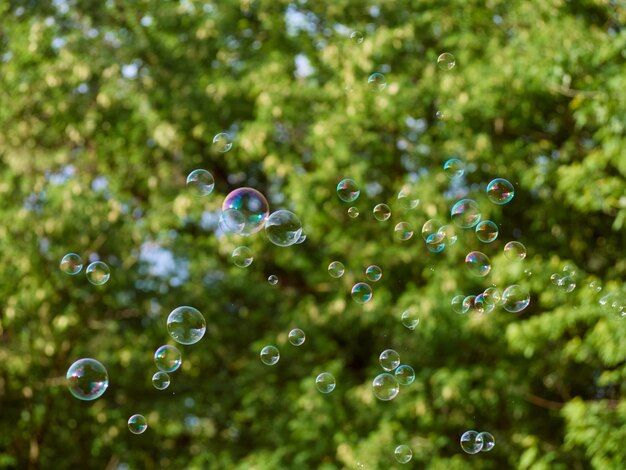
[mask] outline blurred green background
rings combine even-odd
[[[0,468],[245,469],[622,469],[626,460],[626,326],[623,322],[626,230],[626,14],[624,2],[601,0],[514,2],[508,0],[260,1],[57,1],[2,1],[0,12]],[[286,249],[270,244],[262,232],[247,238],[215,235],[223,196],[239,186],[254,186],[267,196],[272,210],[288,207],[301,217],[307,240]],[[181,347],[184,363],[165,392],[152,388],[153,351],[170,340],[165,327],[167,314],[180,304],[197,307],[206,317],[209,331],[199,344]],[[488,246],[479,242],[471,229],[459,233],[459,242],[438,254],[428,252],[420,235],[422,223],[433,217],[448,221],[451,204],[466,195],[480,202],[483,216],[499,224],[500,238]],[[478,293],[492,285],[522,284],[531,292],[531,305],[517,316],[498,308],[489,315],[457,315],[450,307],[451,297]],[[99,400],[83,403],[70,395],[64,381],[68,366],[81,357],[95,357],[107,367],[111,386]],[[370,382],[380,371],[378,353],[393,347],[418,375],[391,403],[374,399]],[[112,278],[101,288],[60,272],[59,261],[68,251],[109,263]],[[350,289],[371,263],[384,269],[371,302],[360,306],[350,299]],[[497,442],[493,451],[469,456],[460,449],[459,436],[468,428],[492,432]],[[216,176],[215,192],[202,200],[184,189],[188,172],[203,167]],[[360,184],[359,217],[351,220],[334,189],[347,176]],[[515,199],[499,207],[486,200],[485,184],[499,176],[515,184]],[[486,279],[469,276],[462,260],[469,250],[485,251],[494,267]],[[567,264],[576,268],[576,290],[562,293],[549,279]],[[528,258],[516,264],[503,257],[502,246],[514,238],[527,245]],[[243,243],[253,250],[254,262],[248,269],[234,267],[229,254]],[[454,156],[466,163],[465,177],[452,183],[443,173],[443,163]],[[324,370],[336,375],[337,390],[326,396],[315,390],[315,377]],[[268,343],[280,348],[281,360],[274,368],[261,364],[258,351]],[[222,130],[234,134],[234,148],[225,154],[212,149],[213,136]],[[127,430],[127,419],[136,412],[146,416],[150,428],[138,437]],[[397,204],[397,193],[408,184],[421,202],[411,211]],[[415,457],[407,466],[395,462],[393,452],[397,444],[410,444]],[[413,332],[402,325],[399,315],[412,306],[422,321]],[[407,243],[394,239],[393,226],[408,221],[416,233]],[[375,71],[386,75],[386,90],[371,94],[366,78]],[[392,206],[392,219],[380,223],[372,217],[373,205],[383,202]],[[297,349],[287,342],[288,331],[296,326],[307,332],[306,344]],[[457,66],[446,72],[437,67],[437,56],[444,51],[454,54]],[[345,263],[346,275],[332,279],[326,269],[333,259]],[[349,38],[355,29],[365,36],[360,45]],[[266,282],[270,273],[280,277],[277,287]],[[601,293],[588,287],[592,280],[601,283]]]

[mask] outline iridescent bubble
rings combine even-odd
[[[110,276],[110,270],[107,264],[101,261],[96,261],[88,265],[86,272],[86,276],[89,282],[94,285],[103,285],[109,280]]]
[[[426,238],[426,243],[428,250],[434,253],[438,253],[442,251],[445,247],[445,237],[444,233],[438,231],[436,233],[429,235],[427,239]]]
[[[385,221],[389,219],[391,215],[391,210],[388,205],[381,203],[382,204],[378,204],[374,207],[373,212],[375,219],[379,221]]]
[[[349,179],[344,179],[339,182],[336,189],[339,199],[345,202],[354,202],[358,198],[360,194],[360,190],[354,180],[347,178]]]
[[[524,259],[527,255],[526,248],[523,244],[517,241],[510,241],[505,245],[504,250],[504,254],[507,259],[514,261],[520,261]]]
[[[182,362],[182,356],[179,350],[175,346],[169,345],[165,345],[158,348],[155,353],[154,358],[155,363],[158,369],[168,373],[176,371],[180,366]]]
[[[272,275],[268,276],[268,281],[270,285],[277,285],[279,281],[278,277],[275,275]]]
[[[525,288],[519,285],[511,285],[505,289],[502,295],[502,304],[504,309],[512,313],[517,313],[525,309],[530,304],[530,294]]]
[[[357,207],[352,206],[352,207],[349,208],[347,212],[348,212],[348,216],[353,219],[358,217],[360,213]]]
[[[481,220],[481,214],[479,206],[476,201],[469,199],[463,199],[454,204],[451,210],[451,217],[456,226],[463,228],[470,228],[475,226]]]
[[[501,298],[501,294],[500,290],[495,287],[488,287],[483,293],[483,300],[486,304],[491,305],[496,305],[500,302]]]
[[[351,294],[354,301],[360,304],[364,304],[370,301],[372,297],[372,289],[367,283],[359,282],[352,287]]]
[[[386,79],[384,75],[380,73],[374,73],[369,76],[368,81],[369,88],[371,92],[379,92],[383,91],[386,87]]]
[[[467,309],[465,309],[464,304],[464,302],[465,296],[461,295],[456,295],[451,301],[451,305],[454,312],[458,314],[463,314],[467,313]]]
[[[130,417],[128,421],[128,427],[130,431],[134,434],[142,434],[148,427],[146,418],[142,415],[136,414]]]
[[[233,143],[233,139],[228,133],[222,132],[214,136],[213,141],[213,148],[217,151],[223,153],[229,151],[232,147]]]
[[[412,186],[406,184],[399,192],[397,198],[399,203],[402,208],[407,210],[411,210],[415,208],[419,205],[420,201],[416,189]]]
[[[382,368],[386,371],[391,372],[396,370],[400,364],[400,356],[395,350],[391,349],[387,349],[382,352],[379,357],[379,362]]]
[[[274,244],[278,246],[285,247],[295,244],[302,234],[302,225],[298,217],[293,212],[286,210],[278,210],[271,214],[266,221],[265,226],[265,230],[269,240]]]
[[[422,227],[422,236],[425,241],[432,235],[436,234],[441,226],[437,219],[430,219],[426,221]]]
[[[201,312],[194,308],[189,306],[180,306],[172,311],[167,318],[167,331],[174,340],[180,344],[189,345],[197,343],[204,335],[206,331],[206,322]]]
[[[343,263],[342,263],[338,261],[334,261],[329,264],[328,269],[329,275],[334,278],[338,278],[342,277],[345,271],[345,267],[344,267]]]
[[[394,233],[397,239],[401,241],[406,241],[412,238],[413,234],[412,228],[410,224],[406,222],[401,222],[396,225],[394,229]]]
[[[476,441],[482,442],[481,452],[487,452],[491,450],[495,447],[495,438],[491,433],[487,432],[480,432],[476,438]]]
[[[419,319],[416,309],[410,308],[406,310],[401,314],[401,322],[407,329],[414,330],[418,326],[420,322],[420,317]]]
[[[247,246],[239,246],[233,250],[231,257],[232,257],[233,263],[237,266],[241,268],[245,268],[251,265],[253,261],[253,257],[252,252]]]
[[[487,187],[487,195],[490,201],[496,204],[500,205],[505,204],[509,202],[513,199],[514,195],[514,188],[512,184],[505,179],[500,178],[496,178],[489,183]]]
[[[260,353],[260,358],[263,364],[268,365],[273,365],[277,364],[280,358],[279,350],[275,346],[269,345],[264,347],[263,347]]]
[[[300,346],[304,343],[306,338],[305,334],[302,330],[298,328],[294,328],[289,332],[288,337],[290,343],[295,346]]]
[[[188,174],[186,182],[186,186],[192,191],[194,195],[201,197],[211,194],[214,188],[215,183],[214,178],[211,173],[203,169],[197,169]]]
[[[370,265],[366,270],[366,275],[367,279],[373,282],[375,282],[379,281],[382,277],[382,270],[379,266],[375,265]]]
[[[490,303],[485,302],[484,293],[479,293],[474,300],[474,311],[479,314],[491,313],[495,309],[495,305]]]
[[[327,372],[323,372],[316,377],[316,387],[321,393],[326,394],[331,393],[335,389],[336,385],[336,381],[333,375]]]
[[[498,236],[499,232],[498,227],[493,221],[489,220],[483,220],[476,225],[475,232],[477,237],[481,242],[486,243],[490,243],[496,240]]]
[[[468,430],[462,434],[460,440],[460,444],[463,451],[469,454],[476,454],[482,450],[483,444],[482,439],[478,439],[478,435],[479,433],[473,430]]]
[[[474,295],[469,295],[464,297],[462,304],[462,309],[464,313],[474,313],[476,296]]]
[[[443,167],[444,169],[444,174],[450,179],[461,177],[464,173],[465,169],[465,165],[463,161],[457,158],[450,158],[445,162]]]
[[[170,376],[165,372],[161,371],[157,371],[152,378],[152,383],[154,387],[158,390],[163,390],[169,387],[170,383]]]
[[[557,272],[551,275],[551,282],[556,286],[562,291],[569,293],[573,291],[576,287],[576,283],[573,276],[567,275],[565,274],[560,276]]]
[[[440,70],[448,71],[452,69],[456,64],[454,56],[450,53],[444,52],[438,56],[437,63]]]
[[[455,244],[458,238],[455,227],[451,225],[444,225],[439,228],[437,232],[439,235],[443,235],[443,243],[447,246],[451,246]]]
[[[62,259],[60,263],[60,267],[61,271],[67,274],[72,275],[76,275],[82,270],[83,264],[82,258],[78,255],[74,253],[67,253]]]
[[[232,209],[236,210],[242,215],[244,222],[244,226],[242,230],[236,233],[246,236],[260,231],[263,227],[269,215],[269,205],[265,197],[260,192],[255,189],[247,187],[243,187],[232,191],[226,196],[222,205],[222,212]]]
[[[239,210],[235,209],[228,209],[221,212],[219,222],[219,227],[222,232],[227,233],[241,234],[246,226],[246,220],[243,214]]]
[[[600,282],[596,280],[594,280],[590,282],[587,287],[594,293],[597,294],[601,292],[602,288],[602,286]]]
[[[489,258],[483,253],[478,251],[473,251],[468,253],[465,259],[465,263],[470,273],[476,276],[483,277],[488,275],[491,270],[491,262]]]
[[[364,34],[359,31],[354,30],[350,35],[350,38],[354,43],[359,44],[363,43],[364,39]]]
[[[394,456],[397,462],[401,464],[405,464],[411,461],[413,454],[411,448],[407,445],[398,445],[394,451]]]
[[[415,378],[415,374],[414,370],[411,366],[407,365],[400,365],[395,371],[395,376],[397,380],[400,385],[409,385],[413,382]]]
[[[383,401],[387,401],[391,400],[397,396],[399,392],[400,387],[398,382],[394,375],[387,373],[380,374],[373,380],[372,385],[374,395],[379,399]]]
[[[88,358],[84,358],[76,361],[67,370],[66,376],[68,388],[71,394],[76,398],[86,401],[94,400],[100,397],[106,390],[109,384],[107,371],[103,364],[94,359]]]

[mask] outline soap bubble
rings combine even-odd
[[[334,261],[329,264],[328,269],[330,276],[334,278],[338,278],[342,277],[345,271],[345,267],[344,267],[343,263],[342,263],[338,261]]]
[[[447,246],[451,246],[455,244],[458,238],[455,227],[451,225],[444,225],[439,228],[437,232],[439,236],[443,236],[442,242]]]
[[[170,383],[170,376],[165,372],[161,371],[157,371],[152,378],[152,383],[154,387],[158,390],[163,390],[169,387]]]
[[[483,444],[482,439],[478,439],[479,433],[473,430],[468,430],[462,434],[460,440],[460,444],[463,451],[469,454],[475,454],[481,451]]]
[[[594,293],[597,294],[602,291],[602,286],[600,282],[596,280],[594,280],[589,283],[587,287]]]
[[[515,241],[510,241],[505,245],[504,250],[504,254],[507,259],[515,261],[520,261],[524,259],[527,255],[526,248],[521,242]]]
[[[464,297],[462,304],[462,309],[464,313],[473,313],[475,308],[475,302],[476,296],[474,295],[469,295]]]
[[[279,280],[277,276],[272,274],[273,275],[268,276],[268,280],[269,284],[274,286],[275,285],[279,282]]]
[[[128,427],[130,431],[134,434],[141,434],[148,428],[147,422],[144,416],[139,414],[135,414],[130,417],[128,421]]]
[[[364,34],[359,31],[354,30],[350,35],[350,38],[354,43],[359,44],[363,43],[364,39]]]
[[[495,447],[495,438],[491,433],[487,432],[480,432],[478,436],[476,437],[476,441],[482,442],[481,452],[487,452],[491,450]]]
[[[387,349],[382,352],[379,357],[379,362],[382,368],[386,371],[390,372],[396,370],[400,364],[400,356],[395,350],[391,349]]]
[[[366,270],[366,275],[367,279],[373,282],[375,282],[379,281],[382,277],[382,270],[379,266],[375,265],[370,265]]]
[[[219,152],[224,153],[228,151],[232,148],[233,143],[233,139],[228,133],[222,132],[214,136],[213,141],[213,148]]]
[[[84,358],[76,361],[67,370],[66,376],[69,392],[76,398],[86,401],[94,400],[100,397],[106,390],[109,384],[107,371],[103,364],[94,359],[88,358]]]
[[[413,186],[405,185],[399,192],[397,198],[400,205],[403,209],[411,210],[415,208],[419,205],[420,201],[417,194],[416,190]]]
[[[397,396],[399,392],[400,387],[398,382],[394,375],[387,373],[380,374],[373,380],[372,385],[374,395],[379,399],[383,401],[387,401],[391,400]]]
[[[403,325],[408,329],[413,330],[419,325],[420,321],[416,311],[412,308],[409,308],[401,314],[401,321]]]
[[[242,233],[246,225],[246,221],[244,216],[239,210],[235,209],[228,209],[221,212],[219,222],[218,222],[220,230],[225,233],[243,234]]]
[[[491,305],[496,305],[500,302],[502,294],[501,294],[500,290],[495,287],[488,287],[483,293],[483,300],[486,304]]]
[[[451,217],[456,226],[463,228],[470,228],[475,226],[480,221],[481,217],[480,209],[478,204],[476,201],[469,199],[462,199],[453,205],[451,212]]]
[[[355,181],[351,179],[347,178],[340,181],[338,184],[336,189],[338,198],[345,202],[353,202],[360,196],[360,191]]]
[[[437,110],[435,114],[435,117],[440,120],[443,120],[445,118],[445,114],[441,111]]]
[[[504,309],[512,313],[517,313],[525,309],[530,304],[530,294],[525,288],[519,285],[511,285],[505,289],[502,295],[502,304]]]
[[[211,173],[203,169],[196,169],[189,173],[186,182],[186,186],[192,191],[194,195],[202,197],[211,194],[214,188],[215,183],[214,178]]]
[[[405,464],[411,461],[413,454],[411,448],[407,445],[399,445],[395,448],[394,455],[397,462],[401,464]]]
[[[274,244],[278,246],[285,247],[295,244],[302,234],[302,225],[298,217],[293,212],[286,210],[278,210],[270,215],[266,221],[265,226],[265,230],[269,240]]]
[[[573,276],[564,275],[560,275],[557,273],[551,274],[551,282],[559,288],[559,290],[569,293],[573,291],[576,287],[576,283]]]
[[[465,169],[465,165],[463,161],[457,158],[450,158],[445,162],[443,167],[444,169],[444,174],[450,179],[461,177],[464,173]]]
[[[253,261],[253,257],[252,252],[247,246],[239,246],[233,250],[231,257],[232,257],[233,263],[237,266],[241,268],[245,268],[251,265]]]
[[[360,304],[364,304],[370,301],[372,297],[372,289],[367,283],[359,282],[352,287],[351,294],[354,301]]]
[[[295,346],[300,346],[304,343],[306,338],[305,334],[302,330],[298,328],[294,328],[289,332],[288,337],[290,343]]]
[[[357,207],[352,206],[352,207],[349,208],[347,212],[349,217],[354,219],[358,217],[360,213]]]
[[[172,311],[167,318],[167,331],[174,340],[180,344],[189,345],[197,343],[204,335],[206,331],[206,322],[201,312],[194,308],[189,306],[180,306]]]
[[[445,237],[444,233],[438,231],[438,232],[428,236],[426,243],[428,250],[434,253],[438,253],[442,251],[446,246],[444,241]]]
[[[269,205],[265,197],[260,192],[255,189],[247,187],[243,187],[234,190],[229,193],[224,200],[222,206],[222,213],[233,208],[243,215],[244,225],[243,229],[239,232],[243,237],[257,232],[262,229],[269,215]]]
[[[109,280],[110,276],[110,270],[107,264],[101,261],[96,261],[88,265],[86,272],[86,276],[89,282],[94,285],[103,285]]]
[[[496,204],[501,205],[505,204],[509,202],[513,199],[514,195],[514,188],[512,184],[505,179],[500,178],[496,178],[489,183],[487,187],[487,195],[490,201]]]
[[[415,378],[415,374],[414,370],[411,366],[407,365],[400,365],[395,371],[395,376],[397,380],[400,385],[409,385],[413,382]]]
[[[321,393],[326,394],[331,393],[335,389],[336,385],[336,381],[333,375],[327,372],[323,372],[316,377],[316,387]]]
[[[437,219],[429,219],[423,224],[421,233],[424,240],[426,241],[432,235],[436,234],[441,226]]]
[[[483,253],[478,251],[473,251],[468,253],[465,259],[466,266],[471,273],[476,276],[483,277],[488,275],[491,270],[491,262],[489,258]]]
[[[67,253],[62,259],[60,263],[60,267],[61,271],[67,274],[72,275],[76,275],[82,270],[83,264],[82,258],[78,255],[74,253]]]
[[[477,238],[482,242],[486,243],[490,243],[494,241],[498,236],[499,232],[498,227],[493,221],[489,220],[483,220],[477,224],[475,230]]]
[[[386,79],[384,75],[380,73],[374,73],[369,76],[368,81],[369,88],[371,92],[379,92],[383,91],[386,87]]]
[[[410,239],[413,235],[413,231],[411,225],[406,222],[400,222],[395,226],[394,231],[396,238],[402,241],[406,241]]]
[[[456,295],[451,301],[451,305],[454,312],[458,314],[463,314],[467,313],[467,309],[465,308],[464,303],[465,296],[461,295]]]
[[[474,311],[479,314],[491,313],[495,308],[495,304],[491,303],[485,302],[484,293],[479,293],[474,300]]]
[[[454,56],[450,53],[444,52],[438,56],[437,63],[440,70],[447,71],[453,69],[456,63]]]
[[[373,212],[375,219],[379,221],[385,221],[389,219],[391,215],[391,210],[388,205],[381,203],[382,204],[378,204],[374,207]]]
[[[280,358],[279,350],[275,346],[269,345],[264,347],[263,347],[260,353],[260,357],[263,364],[268,365],[273,365],[277,364]]]
[[[164,345],[157,349],[154,355],[154,360],[157,367],[160,370],[168,373],[176,371],[180,366],[182,362],[182,357],[180,351],[175,346],[169,345]]]

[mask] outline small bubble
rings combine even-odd
[[[483,220],[476,225],[475,232],[477,237],[481,242],[486,243],[490,243],[496,240],[498,236],[499,232],[498,227],[493,221],[489,220]]]
[[[399,192],[397,198],[398,202],[403,209],[410,210],[415,209],[419,205],[420,201],[417,193],[414,187],[409,185],[405,185]]]
[[[429,219],[423,224],[421,233],[424,240],[426,241],[432,235],[436,234],[441,226],[437,219]]]
[[[352,297],[355,302],[360,304],[364,304],[370,301],[372,297],[372,289],[367,283],[359,282],[352,287],[351,293]]]
[[[437,232],[439,236],[443,236],[442,242],[447,246],[451,246],[455,244],[458,238],[455,227],[451,225],[444,225],[439,228]]]
[[[186,186],[192,191],[194,195],[201,197],[211,194],[214,188],[215,184],[214,178],[211,173],[203,169],[197,169],[188,174],[186,182]]]
[[[227,152],[232,148],[233,144],[233,139],[228,133],[222,132],[214,136],[213,141],[213,148],[217,151],[221,153]]]
[[[419,319],[417,312],[412,308],[405,310],[401,315],[401,322],[406,328],[410,330],[414,330],[418,326],[420,322],[420,317]]]
[[[491,270],[491,262],[489,258],[483,253],[478,251],[473,251],[468,253],[465,259],[466,266],[472,274],[476,276],[483,277],[487,276]]]
[[[451,70],[456,64],[454,56],[450,53],[444,52],[438,56],[437,63],[440,70],[447,71]]]
[[[94,359],[88,358],[76,360],[67,370],[66,376],[69,392],[76,398],[86,401],[94,400],[102,396],[108,387],[109,383],[108,374],[106,369],[103,364]]]
[[[331,393],[335,389],[336,385],[336,381],[333,375],[327,372],[323,372],[316,377],[316,387],[321,393],[326,394]]]
[[[274,285],[273,286],[278,284],[279,280],[277,276],[272,274],[273,275],[268,276],[268,281],[270,285]]]
[[[479,433],[473,430],[468,430],[462,434],[460,440],[460,444],[463,451],[469,454],[476,454],[482,450],[483,444],[482,439],[478,439]]]
[[[411,366],[407,365],[400,365],[395,371],[395,376],[397,380],[400,385],[408,385],[412,384],[415,378],[415,374],[414,370]]]
[[[504,309],[512,313],[517,313],[525,309],[530,303],[530,294],[525,288],[519,285],[511,285],[505,289],[502,295],[502,304]]]
[[[389,219],[391,215],[391,210],[388,205],[381,203],[382,204],[378,204],[374,207],[373,212],[375,219],[379,221],[385,221]]]
[[[354,30],[350,35],[350,38],[354,43],[359,44],[363,43],[364,39],[364,34],[359,31]]]
[[[521,242],[515,241],[510,241],[505,245],[504,250],[504,254],[506,258],[512,261],[520,261],[526,258],[527,253],[526,248]]]
[[[458,295],[452,298],[451,303],[452,309],[455,313],[460,314],[466,314],[468,309],[465,308],[464,303],[465,296],[461,295]]]
[[[483,293],[483,301],[488,305],[496,305],[500,302],[502,293],[495,287],[488,287]]]
[[[481,441],[482,445],[481,452],[488,452],[492,450],[495,446],[495,438],[491,433],[487,432],[480,432],[476,439],[477,441]]]
[[[464,313],[474,313],[476,296],[474,295],[469,295],[464,297],[462,304],[462,309]]]
[[[243,187],[234,190],[229,193],[224,200],[222,206],[222,214],[227,211],[233,209],[239,212],[243,221],[243,227],[240,231],[236,232],[244,236],[248,236],[261,230],[269,216],[269,205],[264,195],[255,189],[247,187]]]
[[[413,234],[414,233],[410,224],[406,222],[401,222],[396,225],[394,229],[394,233],[397,239],[401,241],[407,241],[412,238]]]
[[[165,372],[161,371],[157,371],[152,378],[152,383],[154,387],[158,390],[163,390],[169,387],[170,383],[170,376]]]
[[[134,434],[141,434],[148,428],[147,422],[144,416],[139,414],[135,414],[130,417],[128,421],[128,427],[130,431]]]
[[[398,445],[394,451],[394,456],[397,462],[401,464],[406,464],[411,461],[413,454],[411,448],[407,445]]]
[[[380,400],[385,401],[391,400],[398,395],[400,388],[399,384],[395,376],[389,373],[381,373],[372,381],[372,387],[374,395]]]
[[[179,350],[175,346],[165,345],[157,349],[154,355],[154,362],[158,369],[164,372],[170,373],[176,371],[182,363],[182,356]]]
[[[274,346],[269,345],[264,347],[263,347],[260,353],[260,357],[263,364],[268,365],[274,365],[278,363],[280,356],[278,349]]]
[[[360,191],[355,181],[351,179],[347,178],[340,181],[338,184],[336,189],[338,198],[345,202],[353,202],[360,196]]]
[[[508,180],[500,178],[496,178],[489,183],[487,187],[487,195],[490,201],[496,204],[501,205],[505,204],[509,202],[513,199],[514,195],[514,187]]]
[[[357,218],[359,215],[360,214],[358,208],[353,206],[349,208],[347,212],[349,217],[353,219]]]
[[[383,91],[386,87],[386,79],[384,75],[380,73],[374,73],[369,76],[368,80],[369,88],[371,92],[379,92]]]
[[[445,236],[443,232],[436,231],[436,233],[429,235],[426,241],[427,246],[428,250],[434,253],[438,253],[442,251],[445,247]],[[431,270],[435,270],[432,267]]]
[[[60,263],[60,267],[61,271],[67,274],[72,275],[76,275],[82,270],[83,264],[82,258],[78,255],[74,253],[67,253],[62,259]]]
[[[252,251],[246,246],[239,246],[233,250],[231,257],[232,257],[233,262],[237,267],[244,268],[248,267],[252,264],[253,260]]]
[[[279,210],[272,213],[268,218],[265,224],[265,231],[268,238],[273,244],[282,247],[287,247],[297,243],[302,233],[302,225],[297,215],[290,211],[286,210]]]
[[[94,285],[103,285],[109,280],[110,276],[110,270],[107,264],[101,261],[95,261],[88,266],[86,270],[86,276],[89,282]]]
[[[379,357],[379,362],[382,368],[386,371],[390,372],[395,371],[400,364],[400,356],[395,350],[391,349],[387,349],[382,352]]]
[[[471,228],[478,224],[481,218],[481,214],[479,206],[477,202],[471,199],[462,199],[453,205],[451,212],[452,221],[460,228]]]
[[[436,111],[435,116],[437,119],[442,120],[445,118],[445,114],[441,111]]]
[[[375,265],[370,265],[366,270],[366,275],[367,279],[373,282],[375,282],[379,281],[382,277],[382,270],[379,266]]]
[[[189,306],[182,306],[173,310],[169,315],[167,319],[167,331],[174,340],[180,344],[189,345],[197,343],[204,335],[206,331],[206,322],[201,312],[194,308]]]
[[[465,164],[460,159],[456,158],[449,158],[444,164],[444,173],[449,179],[453,179],[461,177],[464,173],[465,169]]]
[[[305,334],[302,330],[298,328],[294,328],[289,332],[288,337],[290,343],[295,346],[300,346],[304,343],[306,338]]]
[[[344,267],[343,263],[342,263],[338,261],[334,261],[329,264],[328,269],[329,275],[334,278],[338,278],[342,277],[345,271],[345,267]]]
[[[591,281],[588,285],[588,288],[593,292],[597,294],[597,293],[601,292],[602,288],[602,286],[599,281],[593,280],[595,281]]]

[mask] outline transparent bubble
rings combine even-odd
[[[373,282],[375,282],[379,281],[382,277],[382,270],[379,266],[375,265],[370,265],[366,270],[366,275],[367,279]]]
[[[467,309],[465,309],[464,302],[465,296],[461,295],[456,295],[451,301],[451,305],[454,312],[458,314],[463,314],[467,313]]]
[[[418,326],[420,322],[420,317],[419,319],[416,309],[410,308],[406,310],[401,314],[401,321],[403,325],[408,329],[413,330]]]
[[[367,283],[359,282],[352,287],[351,294],[354,301],[360,304],[364,304],[370,301],[372,297],[372,289]]]
[[[400,364],[400,356],[395,350],[391,349],[387,349],[382,352],[379,357],[379,362],[382,368],[386,371],[391,372],[396,370]]]
[[[389,219],[391,215],[391,210],[388,205],[384,204],[380,203],[382,204],[378,204],[374,207],[373,212],[375,219],[379,221],[385,221]]]
[[[505,289],[502,295],[502,304],[504,309],[512,313],[518,313],[525,309],[530,303],[530,295],[527,289],[519,285],[511,285]]]
[[[491,433],[487,432],[480,432],[478,436],[476,437],[476,441],[482,442],[481,452],[488,452],[492,450],[495,446],[495,438]]]
[[[96,285],[103,285],[109,280],[110,276],[110,270],[107,264],[101,261],[96,261],[88,265],[86,271],[86,275],[87,279],[91,284]]]
[[[369,88],[371,92],[379,92],[383,91],[386,87],[386,79],[384,75],[380,73],[374,73],[369,76],[368,81]]]
[[[476,201],[469,199],[463,199],[454,204],[451,210],[451,217],[453,222],[460,228],[470,228],[475,226],[481,220],[481,214],[479,206]]]
[[[588,284],[588,288],[594,293],[597,294],[602,291],[602,286],[600,282],[595,280],[593,281],[592,281]]]
[[[491,270],[491,262],[489,258],[483,253],[478,251],[473,251],[468,253],[465,259],[465,263],[470,273],[476,276],[483,277],[487,276]]]
[[[416,189],[412,186],[406,184],[399,192],[397,198],[399,204],[402,208],[407,210],[411,210],[415,208],[419,205],[420,201],[417,194]]]
[[[163,390],[169,387],[170,383],[170,377],[167,373],[162,371],[158,371],[153,375],[152,379],[152,383],[154,387],[158,390]]]
[[[401,222],[396,225],[394,229],[394,233],[397,239],[401,241],[406,241],[412,238],[413,234],[414,233],[410,224],[406,222]]]
[[[451,70],[456,64],[454,56],[450,53],[444,52],[438,56],[437,63],[439,69],[446,71]]]
[[[469,296],[465,296],[462,302],[462,307],[463,313],[474,313],[476,296],[474,295],[467,295]]]
[[[265,231],[268,238],[272,243],[278,246],[285,247],[295,244],[302,234],[302,225],[298,217],[293,212],[286,210],[278,210],[269,216],[265,224]]]
[[[551,282],[558,287],[558,289],[564,292],[569,293],[573,291],[576,287],[576,283],[573,275],[560,275],[556,273],[551,275]]]
[[[437,219],[430,219],[426,221],[422,227],[422,236],[425,241],[432,235],[436,234],[441,226]]]
[[[339,199],[345,202],[354,202],[358,198],[360,194],[360,190],[357,185],[355,181],[351,179],[342,179],[338,184],[336,189]]]
[[[476,454],[482,450],[483,444],[481,439],[478,439],[478,435],[479,433],[473,430],[468,430],[462,434],[460,440],[460,444],[463,451],[469,454]]]
[[[445,118],[445,114],[441,111],[437,110],[439,111],[436,111],[435,116],[437,119],[442,120]]]
[[[322,393],[326,394],[331,393],[335,389],[336,385],[336,381],[333,375],[327,372],[323,372],[316,377],[316,388]]]
[[[464,173],[465,169],[465,165],[463,161],[457,158],[450,158],[445,162],[443,167],[444,169],[444,173],[449,179],[460,178]]]
[[[109,384],[107,371],[103,364],[94,359],[88,358],[84,358],[76,361],[67,370],[66,376],[68,388],[71,394],[76,398],[86,401],[94,400],[100,397],[106,390]]]
[[[496,305],[500,302],[502,294],[501,294],[500,290],[495,287],[488,287],[483,293],[483,301],[488,305]]]
[[[206,322],[201,312],[194,308],[189,306],[180,306],[172,311],[167,318],[167,331],[174,340],[180,344],[189,345],[197,343],[204,335],[206,331]]]
[[[235,209],[228,209],[221,212],[219,222],[219,227],[222,232],[227,233],[241,234],[245,227],[246,221],[244,216],[239,210]]]
[[[290,343],[295,346],[300,346],[304,343],[306,338],[305,334],[302,330],[298,328],[294,328],[289,332],[288,337]]]
[[[277,364],[280,358],[279,350],[275,346],[269,345],[264,347],[263,347],[260,353],[260,357],[263,364],[268,365],[273,365]]]
[[[563,268],[562,269],[563,272],[570,276],[575,276],[577,272],[575,266],[569,264],[565,264]]]
[[[272,275],[268,276],[268,281],[270,285],[277,285],[279,281],[278,277],[275,275]]]
[[[213,175],[205,169],[197,169],[188,174],[186,182],[186,186],[192,191],[194,195],[201,197],[211,194],[214,188],[215,182]]]
[[[168,373],[176,371],[182,363],[182,356],[179,350],[175,346],[169,345],[165,345],[158,348],[155,353],[154,358],[155,363],[158,369]]]
[[[505,245],[504,250],[504,254],[507,259],[514,261],[519,261],[524,260],[527,254],[526,248],[521,242],[515,241],[510,241]]]
[[[391,400],[397,396],[399,392],[400,387],[398,382],[394,375],[387,373],[380,374],[373,380],[372,385],[374,395],[379,399],[383,401],[387,401]]]
[[[344,267],[343,263],[342,263],[338,261],[334,261],[329,264],[328,269],[330,276],[334,278],[338,278],[342,277],[345,271],[345,267]]]
[[[411,366],[407,365],[400,365],[395,371],[395,376],[397,380],[400,385],[409,385],[413,382],[415,378],[415,374],[414,370]]]
[[[213,141],[213,148],[217,151],[223,153],[229,151],[232,147],[233,143],[233,139],[228,133],[222,132],[214,136]]]
[[[247,246],[239,246],[233,250],[231,257],[232,257],[233,263],[237,266],[241,268],[245,268],[251,265],[253,261],[253,257],[252,252]]]
[[[260,192],[255,189],[247,187],[243,187],[234,190],[229,193],[224,200],[222,206],[222,213],[230,209],[234,209],[242,215],[244,226],[242,230],[236,233],[246,236],[260,231],[263,227],[269,215],[269,205],[265,197]]]
[[[74,253],[67,253],[62,259],[60,263],[60,267],[61,271],[67,274],[72,275],[76,275],[82,270],[83,264],[82,258],[78,255]]]
[[[509,202],[513,199],[514,195],[514,188],[512,184],[505,179],[500,178],[496,178],[489,183],[487,187],[487,195],[490,201],[496,204],[500,205],[505,204]]]
[[[360,213],[357,207],[352,206],[352,207],[349,208],[347,212],[348,212],[348,216],[353,219],[358,217]]]
[[[451,246],[455,244],[458,238],[455,227],[451,225],[443,225],[438,229],[437,233],[443,236],[442,242],[447,246]]]
[[[354,43],[359,44],[363,43],[364,39],[364,34],[359,31],[354,31],[350,34],[350,38]]]
[[[148,427],[146,418],[142,415],[136,414],[130,417],[128,421],[128,427],[130,431],[134,434],[142,434]]]
[[[495,308],[495,304],[485,302],[484,293],[479,293],[474,300],[474,312],[480,314],[487,314],[492,312]]]
[[[445,247],[445,237],[444,233],[438,231],[436,233],[429,235],[427,239],[426,238],[426,243],[428,250],[434,253],[438,253],[442,251]]]
[[[411,448],[407,445],[398,445],[394,451],[394,456],[397,462],[401,464],[405,464],[411,461],[413,454]]]
[[[498,236],[499,232],[498,227],[493,221],[489,220],[483,220],[477,224],[475,229],[476,235],[479,240],[484,243],[490,243],[496,240]]]

